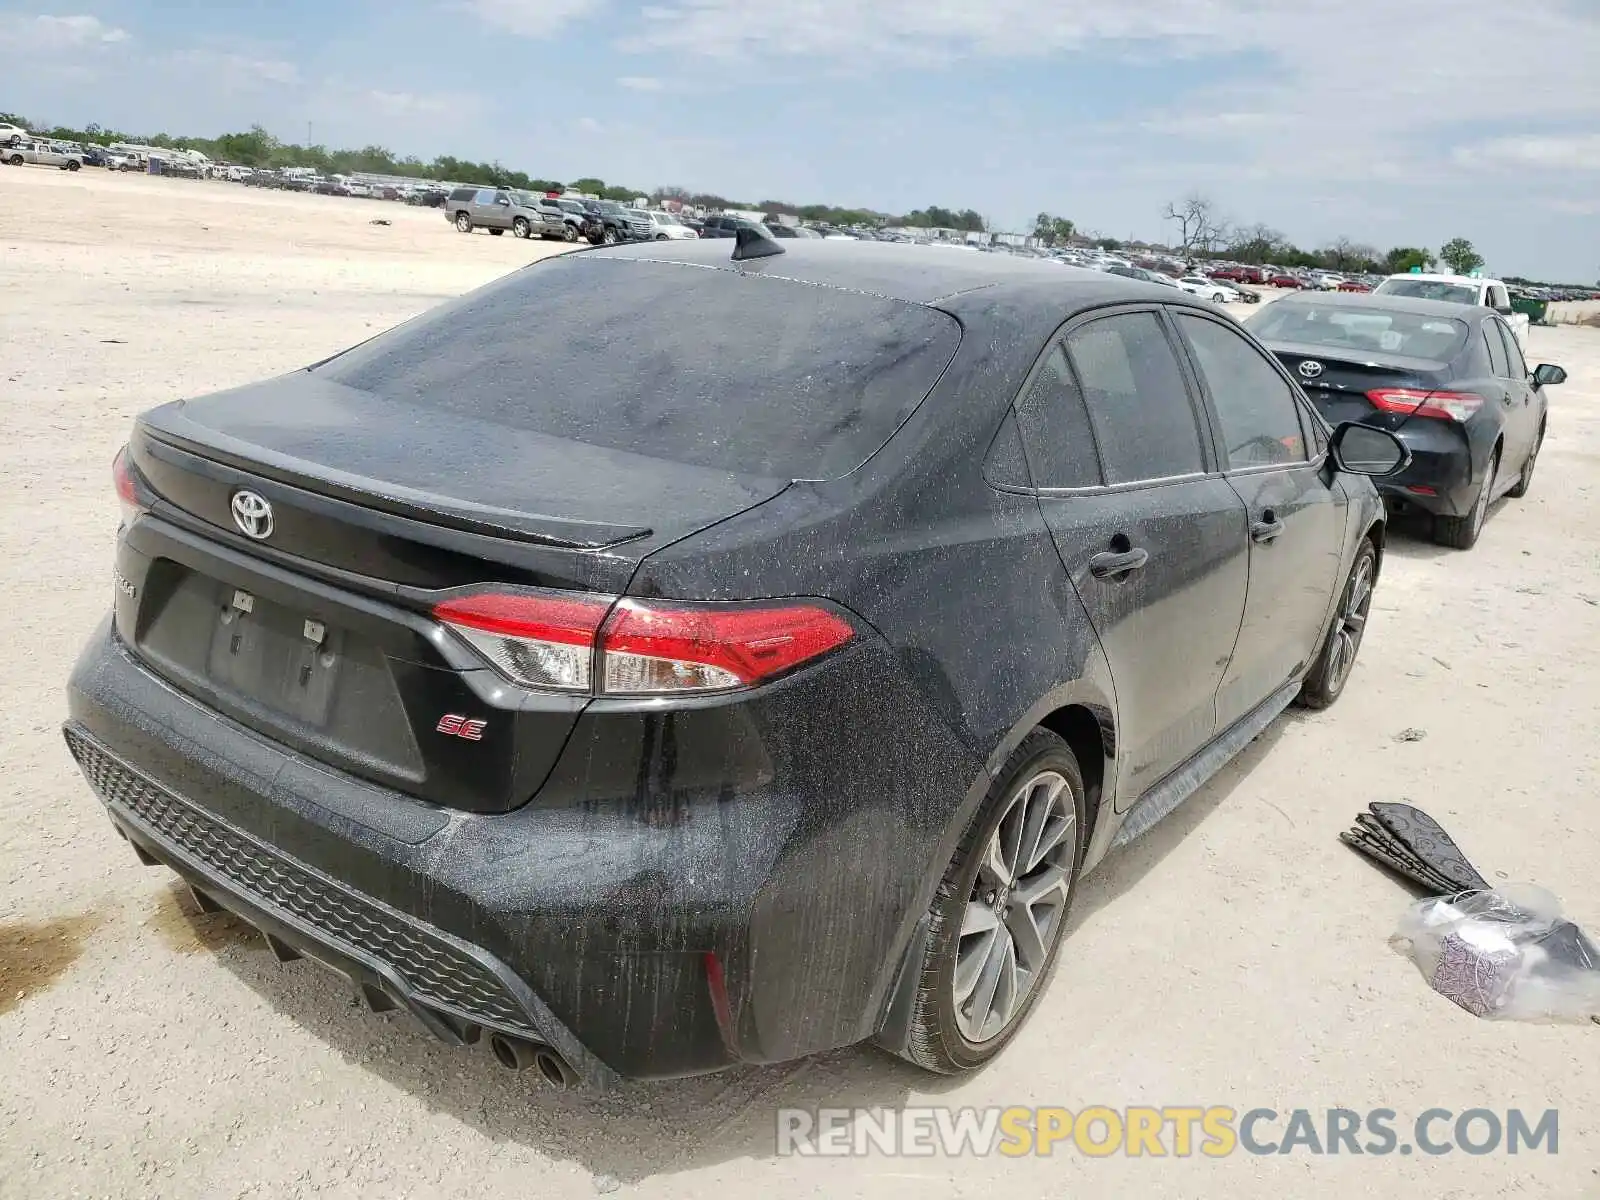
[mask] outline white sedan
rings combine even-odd
[[[1209,299],[1216,303],[1238,303],[1243,301],[1243,296],[1239,291],[1224,283],[1197,275],[1192,275],[1179,278],[1176,282],[1178,287],[1187,293]]]
[[[692,228],[682,224],[673,213],[655,210],[644,210],[644,215],[648,216],[655,227],[652,233],[653,240],[685,240],[698,238],[699,234]]]

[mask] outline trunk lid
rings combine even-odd
[[[1448,387],[1448,366],[1435,360],[1362,350],[1350,354],[1333,347],[1270,341],[1269,346],[1298,381],[1323,417],[1336,426],[1342,422],[1353,421],[1393,430],[1400,428],[1409,418],[1408,414],[1381,411],[1367,398],[1370,391],[1387,387],[1432,390]]]
[[[117,623],[122,639],[159,674],[217,711],[313,758],[434,803],[474,811],[503,811],[523,804],[547,777],[588,697],[516,690],[428,615],[449,590],[493,583],[621,594],[643,557],[658,547],[776,495],[788,482],[669,462],[415,407],[303,374],[154,410],[138,421],[129,459],[149,492],[151,517],[134,522],[119,545]],[[233,500],[244,490],[271,505],[270,533],[250,538],[234,519]]]

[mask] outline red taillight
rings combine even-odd
[[[143,510],[139,501],[126,446],[115,457],[112,466],[114,484],[121,508],[121,523],[127,525]]]
[[[589,691],[592,684],[592,666],[595,637],[612,603],[611,598],[575,596],[551,593],[524,592],[479,594],[445,601],[432,610],[436,618],[448,625],[507,676],[528,686],[568,691]]]
[[[755,685],[840,646],[855,636],[851,625],[814,603],[738,606],[616,600],[612,597],[529,591],[480,594],[444,601],[432,612],[510,679],[534,688],[640,696],[719,691]],[[601,675],[593,677],[597,650]]]
[[[725,689],[753,685],[840,646],[854,635],[850,625],[823,608],[801,604],[766,607],[682,606],[625,600],[618,605],[600,635],[605,661],[603,691],[614,694],[654,694]]]
[[[1479,394],[1400,388],[1387,388],[1370,391],[1366,394],[1373,405],[1384,411],[1421,417],[1465,422],[1483,406],[1484,398]]]

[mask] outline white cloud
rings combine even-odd
[[[301,83],[301,75],[295,64],[289,61],[216,48],[193,48],[178,51],[170,56],[170,61],[180,69],[204,72],[226,82],[230,87],[265,85],[291,87]]]
[[[1456,162],[1466,167],[1497,166],[1523,167],[1558,171],[1586,170],[1600,172],[1600,133],[1570,136],[1531,136],[1499,138],[1457,149],[1453,156]]]
[[[573,20],[588,15],[602,7],[606,0],[461,0],[457,7],[470,13],[489,26],[520,36],[534,38],[549,37]]]
[[[663,90],[664,84],[662,80],[656,77],[640,76],[623,76],[616,81],[620,86],[626,89],[643,92],[655,92]]]
[[[10,44],[10,48],[43,51],[114,45],[129,40],[130,35],[127,30],[107,24],[96,16],[84,14],[62,16],[52,15],[25,16],[18,13],[0,13],[0,37]]]

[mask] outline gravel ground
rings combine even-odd
[[[402,1018],[365,1013],[337,979],[304,962],[279,967],[259,939],[229,917],[201,917],[168,873],[137,867],[78,776],[59,737],[65,678],[77,649],[107,606],[115,505],[108,464],[140,409],[304,364],[560,246],[453,233],[437,213],[374,202],[256,192],[230,185],[6,168],[0,174],[0,579],[7,625],[0,652],[0,1195],[8,1197],[451,1197],[637,1195],[991,1196],[996,1182],[1032,1195],[1230,1197],[1600,1197],[1600,1076],[1592,1068],[1600,1028],[1498,1025],[1473,1019],[1436,995],[1386,943],[1407,893],[1334,840],[1367,800],[1408,798],[1435,813],[1486,871],[1554,889],[1581,923],[1600,934],[1595,873],[1600,657],[1600,330],[1533,330],[1533,360],[1562,362],[1573,379],[1553,394],[1550,435],[1530,498],[1498,504],[1475,552],[1446,552],[1402,527],[1395,534],[1360,667],[1335,710],[1284,718],[1166,824],[1111,859],[1083,890],[1063,964],[1029,1027],[999,1063],[975,1078],[940,1084],[869,1050],[602,1095],[557,1091],[497,1067],[485,1046],[458,1052],[430,1043]],[[1191,1159],[801,1159],[773,1154],[775,1106],[1132,1105],[1394,1108],[1405,1122],[1428,1107],[1561,1110],[1559,1154]]]

